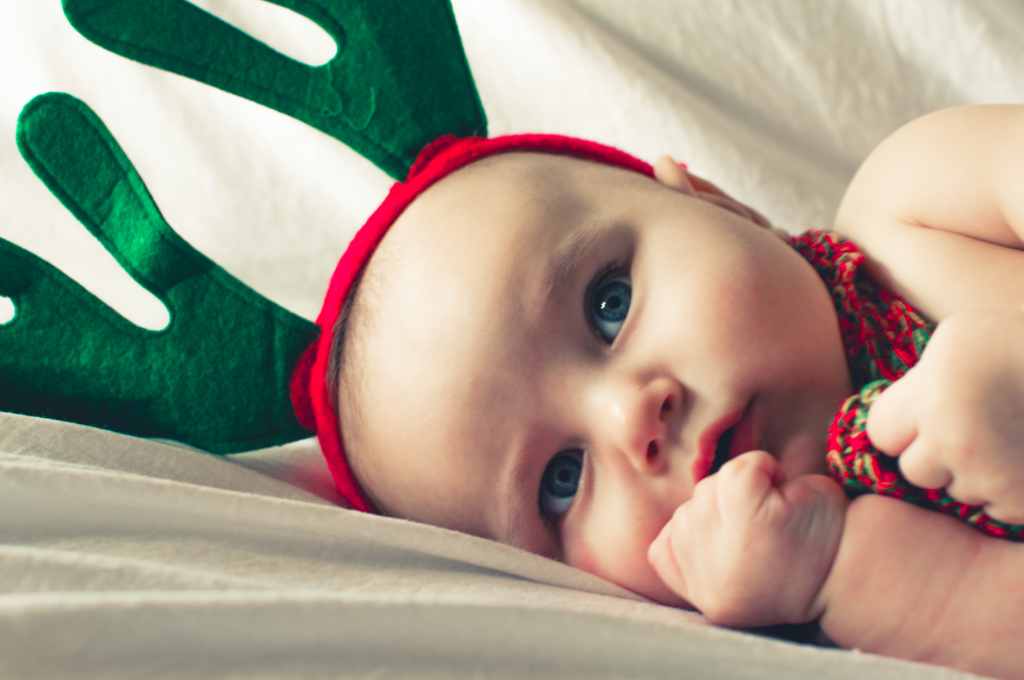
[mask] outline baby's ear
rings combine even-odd
[[[783,230],[778,230],[758,211],[735,199],[711,182],[689,172],[685,167],[666,155],[658,159],[654,165],[654,176],[659,183],[685,194],[700,198],[748,219],[761,226],[778,232],[784,240],[788,240],[788,234]]]
[[[716,185],[709,181],[689,172],[685,164],[680,164],[670,156],[666,155],[659,158],[653,166],[654,176],[657,181],[667,187],[685,194],[701,198],[726,208],[747,216],[744,211],[731,207],[731,203],[749,211],[748,208],[734,199]]]
[[[671,156],[666,155],[659,158],[653,166],[654,176],[657,181],[667,187],[688,195],[696,195],[696,189],[691,179],[700,179],[695,177],[691,178],[685,167],[674,160]]]

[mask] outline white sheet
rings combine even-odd
[[[576,569],[496,543],[445,530],[341,509],[314,495],[218,457],[64,423],[0,413],[0,677],[369,677],[621,677],[778,678],[802,675],[819,678],[940,678],[958,675],[867,655],[795,645],[708,626],[695,614],[643,602],[638,597]]]
[[[950,677],[954,675],[853,653],[806,648],[703,626],[693,615],[640,602],[611,584],[519,551],[446,531],[341,511],[313,443],[226,459],[61,424],[4,416],[0,418],[0,677],[270,676],[639,676],[662,677]],[[667,151],[793,231],[828,225],[846,183],[867,151],[898,126],[927,111],[955,104],[1022,101],[1024,97],[1024,6],[1012,0],[765,0],[755,3],[686,0],[454,0],[455,11],[493,134],[527,131],[562,132],[617,145],[650,161]],[[188,80],[123,60],[90,44],[67,26],[56,0],[5,0],[0,19],[0,235],[55,263],[131,320],[154,329],[167,322],[164,308],[132,282],[33,176],[16,151],[14,133],[18,111],[35,94],[58,89],[82,98],[99,113],[140,171],[169,222],[190,242],[259,292],[312,319],[339,253],[391,184],[384,174],[336,142],[284,116]],[[196,0],[218,11],[244,11],[249,0]],[[276,21],[257,17],[250,24],[273,37]]]

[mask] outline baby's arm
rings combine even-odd
[[[826,610],[820,622],[825,633],[842,647],[945,666],[1001,678],[1024,678],[1024,657],[1019,652],[1020,641],[1024,639],[1024,545],[988,537],[953,518],[884,496],[861,496],[850,504],[838,553],[820,596]]]
[[[978,311],[1019,311],[1024,299],[1024,193],[1020,189],[1024,180],[1024,106],[970,106],[941,110],[913,121],[882,142],[863,163],[848,188],[836,216],[834,230],[853,241],[866,254],[872,275],[937,322],[959,313]]]
[[[745,454],[726,464],[718,474],[700,481],[691,500],[683,504],[649,549],[649,561],[666,584],[717,623],[738,628],[809,621],[821,616],[823,632],[844,647],[1008,678],[1024,677],[1024,658],[1015,652],[1024,633],[1024,545],[987,537],[955,519],[879,495],[862,496],[848,505],[832,479],[810,474],[785,481],[774,458],[760,451]]]

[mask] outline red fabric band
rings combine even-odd
[[[384,201],[355,236],[340,260],[330,282],[323,307],[317,321],[322,333],[302,356],[291,381],[291,397],[297,417],[304,426],[316,431],[330,471],[343,497],[358,511],[376,512],[351,471],[343,448],[341,429],[335,399],[327,383],[327,374],[335,324],[353,284],[390,227],[415,198],[437,181],[471,162],[497,153],[530,151],[566,155],[624,168],[653,177],[651,165],[614,148],[584,140],[556,135],[529,134],[507,136],[490,139],[444,137],[431,144],[421,152],[405,181],[395,184]]]

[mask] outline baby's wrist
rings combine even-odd
[[[892,606],[893,589],[902,590],[896,585],[903,579],[922,580],[923,574],[904,567],[927,553],[909,537],[921,532],[921,518],[945,518],[894,498],[868,493],[850,502],[845,518],[842,537],[832,567],[823,584],[815,607],[820,609],[821,625],[824,632],[842,646],[861,646],[866,636],[875,636],[878,613]]]
[[[837,483],[829,477],[821,475],[803,475],[787,482],[785,492],[792,502],[806,505],[814,508],[804,533],[806,549],[803,568],[793,570],[793,577],[806,579],[803,594],[790,614],[789,623],[799,624],[815,620],[824,615],[835,592],[833,572],[844,538],[849,501]]]

